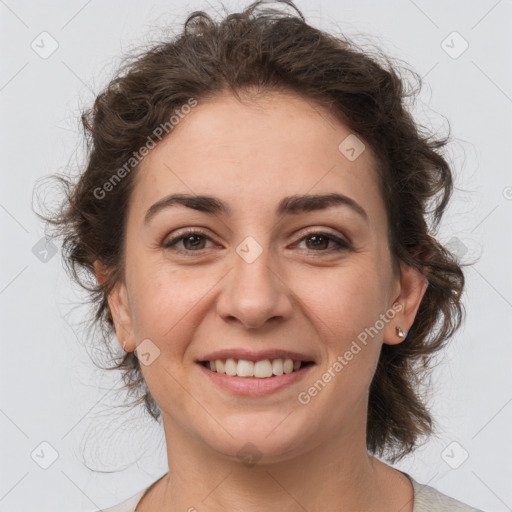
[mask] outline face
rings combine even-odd
[[[376,163],[368,145],[355,160],[338,148],[351,131],[309,101],[290,94],[273,93],[255,102],[241,102],[227,94],[199,103],[143,161],[137,175],[128,210],[125,246],[125,279],[109,297],[119,341],[130,352],[145,339],[148,364],[140,364],[147,384],[160,409],[169,439],[187,438],[207,450],[233,458],[244,444],[251,441],[267,461],[276,461],[302,454],[326,442],[339,440],[340,432],[364,441],[368,391],[383,343],[399,343],[395,325],[405,330],[411,325],[425,289],[419,276],[405,267],[400,277],[393,272],[387,238],[387,215],[377,184]],[[297,380],[271,393],[246,395],[220,385],[199,362],[209,354],[223,350],[244,349],[252,353],[273,349],[292,351],[314,362]],[[226,207],[211,211],[175,202],[163,207],[151,207],[171,194],[189,194],[200,203],[196,196],[211,196]],[[293,196],[321,196],[335,193],[346,199],[316,202],[316,207],[305,210],[284,200]],[[325,385],[310,391],[319,378]],[[392,308],[397,300],[402,311]]]

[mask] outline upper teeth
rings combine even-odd
[[[218,359],[208,362],[210,370],[231,376],[247,377],[266,378],[274,375],[278,376],[284,373],[287,374],[299,369],[301,365],[301,361],[294,361],[291,359],[275,359],[271,360],[267,359],[254,362],[246,360],[229,358],[225,360]]]

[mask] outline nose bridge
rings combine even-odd
[[[266,242],[260,243],[254,237],[248,236],[236,247],[233,256],[233,269],[228,275],[228,281],[222,292],[218,302],[218,313],[224,318],[236,318],[248,328],[256,328],[261,326],[268,320],[275,317],[287,317],[291,312],[291,301],[286,287],[272,262],[272,256]]]

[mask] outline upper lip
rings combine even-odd
[[[295,361],[314,362],[314,358],[297,352],[278,349],[269,349],[256,352],[245,349],[236,348],[234,349],[225,349],[216,351],[208,354],[198,359],[197,362],[210,361],[220,359],[222,360],[231,358],[239,360],[257,361],[267,359],[271,360],[280,358],[285,359],[291,359]]]

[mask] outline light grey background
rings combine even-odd
[[[163,433],[140,410],[128,413],[111,409],[122,398],[113,393],[119,386],[118,376],[94,368],[84,347],[90,342],[78,323],[87,316],[87,307],[79,307],[85,296],[68,281],[58,252],[44,264],[32,251],[45,232],[30,208],[36,179],[81,163],[82,153],[78,115],[107,82],[123,51],[159,35],[161,26],[180,27],[188,12],[200,8],[212,13],[220,4],[201,1],[30,1],[0,0],[1,68],[0,72],[1,166],[0,210],[1,242],[0,305],[2,328],[0,425],[1,433],[0,511],[91,511],[117,503],[139,491],[167,471]],[[425,78],[425,88],[414,110],[421,122],[445,130],[449,119],[455,139],[449,156],[455,170],[457,188],[438,237],[442,242],[451,241],[464,261],[479,260],[466,274],[466,321],[439,362],[435,372],[432,410],[442,432],[397,466],[421,482],[486,511],[512,511],[512,449],[511,436],[512,412],[511,359],[512,273],[510,269],[512,204],[511,148],[512,74],[510,64],[512,8],[511,0],[451,1],[301,1],[296,1],[310,23],[330,31],[343,30],[347,35],[368,34],[393,56],[404,59]],[[226,6],[240,8],[249,2],[225,2]],[[55,52],[47,57],[53,40],[59,45]],[[88,468],[110,471],[120,467],[119,473],[94,472]],[[54,449],[57,457],[47,469],[40,467],[51,462]],[[460,56],[465,40],[470,45]]]

